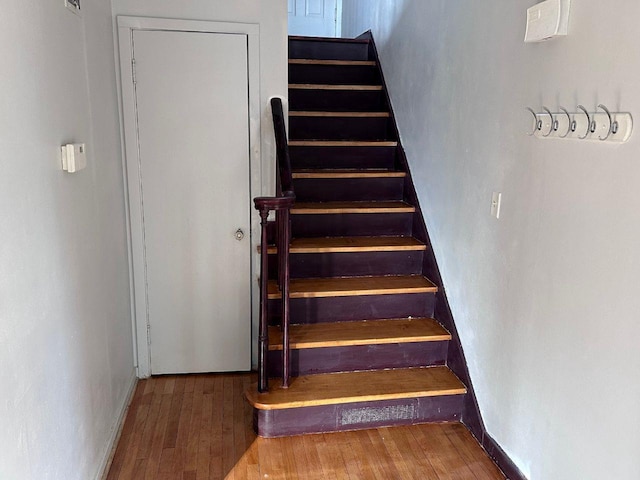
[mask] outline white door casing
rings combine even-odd
[[[138,374],[142,378],[154,373],[247,370],[251,367],[251,272],[256,266],[251,252],[257,226],[250,209],[250,198],[262,192],[249,190],[249,185],[260,186],[258,67],[258,29],[256,25],[124,17],[119,17],[123,112],[131,242],[131,252]],[[245,237],[241,242],[234,239],[237,228],[243,229]],[[162,108],[168,108],[172,115],[162,115]],[[136,86],[133,81],[135,56]]]
[[[325,37],[335,37],[340,35],[341,28],[338,22],[339,11],[341,8],[341,0],[288,0],[288,30],[290,35],[314,36]]]

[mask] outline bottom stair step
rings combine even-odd
[[[282,389],[277,384],[272,386],[269,392],[261,394],[257,392],[257,386],[253,385],[247,393],[247,399],[254,408],[267,410],[295,408],[346,403],[400,399],[408,398],[466,394],[466,386],[446,367],[435,367],[338,373],[314,375],[292,378],[289,389]]]
[[[258,394],[256,384],[245,395],[254,409],[254,428],[257,434],[264,438],[315,433],[376,428],[386,426],[408,425],[422,423],[460,421],[465,395],[467,389],[447,367],[419,368],[326,374],[293,378],[289,389],[272,388],[269,393]]]

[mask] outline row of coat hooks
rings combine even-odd
[[[631,136],[633,128],[633,120],[631,114],[627,112],[611,112],[605,105],[599,104],[595,112],[590,112],[582,105],[577,105],[576,112],[570,113],[565,107],[559,107],[559,112],[553,112],[544,105],[540,113],[529,107],[525,107],[533,116],[532,130],[527,135],[543,139],[551,138],[589,140],[604,142],[624,143],[628,141]]]

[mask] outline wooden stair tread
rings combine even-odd
[[[310,169],[308,170],[298,170],[293,172],[292,175],[294,179],[344,179],[367,178],[402,178],[406,177],[406,172],[389,170],[375,170],[337,169]]]
[[[368,39],[354,38],[330,37],[311,36],[289,35],[288,40],[300,41],[319,42],[345,43],[368,44],[369,40]]]
[[[410,275],[406,276],[382,276],[360,277],[314,278],[290,279],[290,298],[317,298],[401,294],[435,293],[439,290],[432,282],[420,275]],[[274,299],[282,298],[276,280],[270,280],[268,284],[268,299]]]
[[[426,250],[426,245],[413,237],[323,237],[321,238],[299,238],[291,240],[290,249],[290,253],[294,254],[339,253],[374,252],[401,251],[421,251]],[[269,246],[268,253],[273,254],[277,253],[277,247],[273,246]]]
[[[411,213],[415,212],[415,207],[404,202],[400,201],[388,201],[366,202],[356,202],[296,202],[291,210],[291,214],[355,214],[359,213],[364,214],[389,213]]]
[[[432,318],[415,318],[411,319],[396,319],[361,321],[314,324],[290,325],[290,349],[306,349],[353,346],[424,342],[445,341],[451,340],[451,334]],[[269,350],[282,350],[282,335],[279,327],[269,327]]]
[[[390,112],[349,112],[327,111],[289,111],[289,117],[324,117],[359,118],[386,118],[390,117]]]
[[[380,91],[384,88],[380,85],[365,85],[343,84],[289,84],[288,87],[290,89],[309,90],[336,90],[359,91]]]
[[[396,147],[399,143],[395,141],[361,141],[343,140],[339,141],[327,140],[290,140],[287,144],[291,147],[346,147]]]
[[[360,60],[338,60],[316,59],[289,59],[288,63],[295,65],[319,65],[342,66],[376,66],[376,61]]]
[[[276,385],[270,388],[269,393],[259,394],[255,384],[246,393],[247,399],[255,409],[270,410],[350,403],[453,395],[461,395],[466,393],[466,387],[446,366],[435,367],[336,373],[305,376],[292,378],[289,389],[283,389]]]

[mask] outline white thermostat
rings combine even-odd
[[[86,151],[86,144],[66,144],[61,147],[61,151],[62,169],[70,173],[75,173],[85,168],[87,164]]]
[[[539,42],[551,39],[555,37],[568,35],[569,16],[570,8],[570,0],[547,0],[533,6],[527,10],[527,23],[525,37],[525,43]]]

